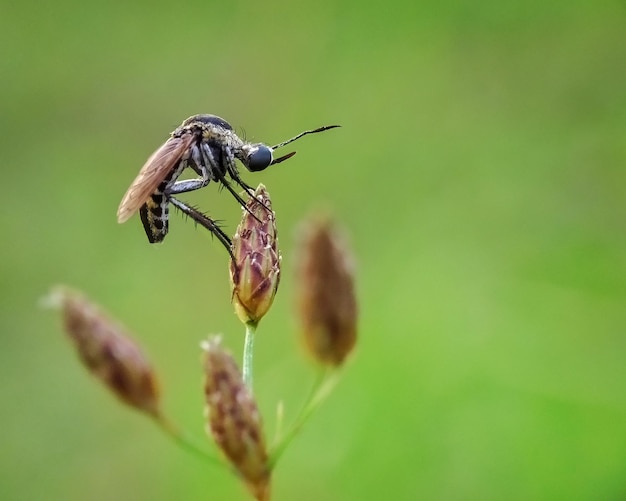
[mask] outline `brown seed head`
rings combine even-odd
[[[88,370],[97,377],[118,397],[127,404],[154,417],[159,417],[159,390],[155,375],[147,359],[141,350],[128,336],[124,328],[112,320],[94,304],[77,292],[63,288],[59,288],[53,292],[56,303],[62,312],[65,329],[76,347],[79,357]]]
[[[354,289],[353,268],[352,259],[342,239],[329,220],[319,219],[310,222],[305,226],[300,246],[298,265],[298,303],[304,343],[309,352],[321,363],[335,366],[341,364],[355,345],[357,330],[357,306]]]
[[[236,313],[243,323],[251,323],[256,325],[269,309],[274,299],[279,284],[280,272],[280,254],[277,247],[277,236],[275,220],[275,214],[271,209],[271,202],[269,194],[261,183],[254,193],[256,198],[249,198],[246,206],[248,210],[244,210],[241,221],[233,238],[233,254],[234,258],[230,263],[230,274],[232,298]]]
[[[240,372],[232,356],[221,347],[219,338],[211,338],[202,344],[204,353],[205,391],[208,419],[207,433],[212,434],[217,444],[238,471],[257,500],[269,500],[270,484],[270,473],[260,417],[256,403],[249,389],[244,383]]]

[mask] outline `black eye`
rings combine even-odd
[[[254,147],[250,152],[248,156],[247,168],[251,171],[255,172],[263,170],[271,164],[273,159],[272,154],[271,148],[261,144]]]

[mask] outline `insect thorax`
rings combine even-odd
[[[190,134],[213,147],[228,148],[234,151],[238,151],[245,143],[235,134],[231,128],[227,128],[219,123],[206,122],[200,121],[195,121],[180,126],[172,133],[172,137],[181,137],[187,134]],[[224,125],[228,125],[225,121]]]

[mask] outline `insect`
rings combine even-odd
[[[150,156],[128,189],[119,206],[117,213],[118,223],[126,222],[138,209],[145,232],[150,243],[162,242],[168,232],[170,203],[214,234],[226,248],[230,251],[230,239],[210,217],[173,196],[205,187],[212,181],[217,182],[227,189],[240,204],[245,207],[245,202],[233,187],[228,177],[252,196],[252,188],[243,181],[236,166],[236,158],[251,172],[256,172],[293,157],[295,151],[274,159],[273,152],[305,135],[324,131],[340,126],[332,125],[305,131],[288,140],[271,147],[261,143],[248,143],[237,136],[228,122],[214,115],[200,114],[188,118],[170,134],[170,138]],[[185,180],[177,180],[188,166],[201,177]]]

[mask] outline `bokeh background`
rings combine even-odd
[[[137,217],[120,226],[114,217],[119,200],[147,157],[185,117],[199,112],[222,115],[250,139],[274,144],[307,128],[339,122],[344,128],[299,140],[297,157],[262,173],[244,173],[249,184],[265,183],[270,191],[278,218],[284,275],[275,305],[260,327],[256,350],[254,387],[271,437],[277,401],[284,400],[287,420],[294,415],[312,383],[316,369],[301,350],[292,299],[295,238],[300,220],[313,213],[330,210],[348,233],[358,264],[358,288],[361,312],[358,349],[339,387],[289,448],[275,472],[273,488],[276,500],[553,499],[626,499],[626,4],[622,1],[457,1],[175,2],[0,2],[0,139],[4,209],[1,213],[0,389],[1,415],[0,499],[98,500],[247,499],[235,477],[207,466],[174,445],[146,419],[119,404],[83,371],[62,332],[57,314],[40,308],[37,301],[57,282],[79,287],[129,327],[159,369],[168,414],[204,442],[198,342],[210,333],[221,333],[236,357],[241,354],[243,330],[230,307],[226,253],[207,233],[175,214],[165,244],[149,246]],[[241,212],[231,197],[214,186],[185,197],[234,229]]]

